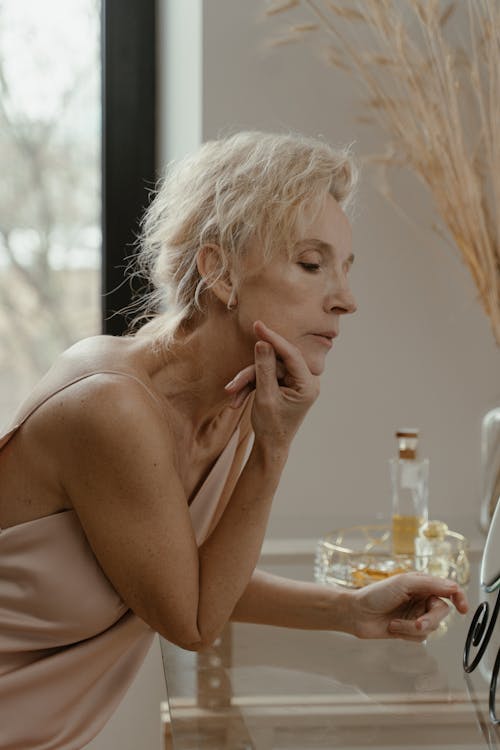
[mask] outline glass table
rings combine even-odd
[[[187,652],[167,642],[161,642],[169,701],[164,707],[165,749],[190,750],[194,748],[244,750],[309,750],[316,748],[433,748],[500,748],[500,730],[488,720],[488,696],[491,671],[500,642],[496,632],[477,670],[467,677],[462,670],[462,654],[468,628],[478,603],[488,598],[479,595],[477,582],[481,550],[471,550],[471,580],[467,588],[470,610],[466,617],[451,612],[444,625],[423,644],[394,640],[361,640],[345,634],[325,631],[304,631],[231,622],[214,645],[201,653]],[[262,555],[259,567],[279,575],[302,580],[313,580],[314,549],[300,544]]]

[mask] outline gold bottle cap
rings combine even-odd
[[[419,430],[414,428],[401,428],[396,431],[395,435],[398,440],[399,446],[399,458],[412,460],[416,459],[417,451],[417,446],[419,434]]]
[[[428,521],[421,526],[419,530],[419,535],[425,537],[429,539],[436,539],[443,540],[448,532],[448,528],[447,524],[441,521],[437,520]]]
[[[397,438],[402,437],[414,438],[418,438],[419,434],[419,430],[415,428],[401,428],[396,432],[396,436]]]

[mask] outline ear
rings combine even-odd
[[[220,273],[223,266],[222,254],[219,246],[210,244],[200,248],[197,255],[197,266],[200,276],[204,278],[211,277]],[[228,269],[218,280],[214,285],[210,287],[210,291],[227,307],[227,306],[235,291],[235,279],[232,270]]]

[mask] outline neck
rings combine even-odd
[[[168,350],[158,355],[154,355],[155,361],[149,369],[154,386],[195,440],[200,440],[219,424],[222,417],[232,423],[237,420],[244,406],[235,411],[229,407],[230,399],[223,387],[241,370],[252,362],[252,342],[244,342],[231,319],[226,316],[220,320],[215,316],[209,316],[192,332],[179,335]]]

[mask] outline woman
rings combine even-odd
[[[144,225],[141,259],[155,288],[151,302],[159,310],[136,334],[119,338],[99,336],[84,340],[63,353],[20,410],[14,425],[0,442],[0,747],[5,748],[81,748],[99,731],[127,689],[156,632],[185,649],[198,650],[212,643],[229,619],[302,628],[342,630],[360,637],[425,639],[448,611],[441,597],[449,598],[461,613],[467,609],[463,592],[453,583],[409,573],[355,592],[284,580],[255,570],[273,498],[295,433],[319,393],[319,381],[343,316],[356,310],[347,275],[353,260],[350,226],[344,210],[353,192],[356,173],[349,153],[308,138],[254,132],[208,143],[170,171],[148,210]]]

